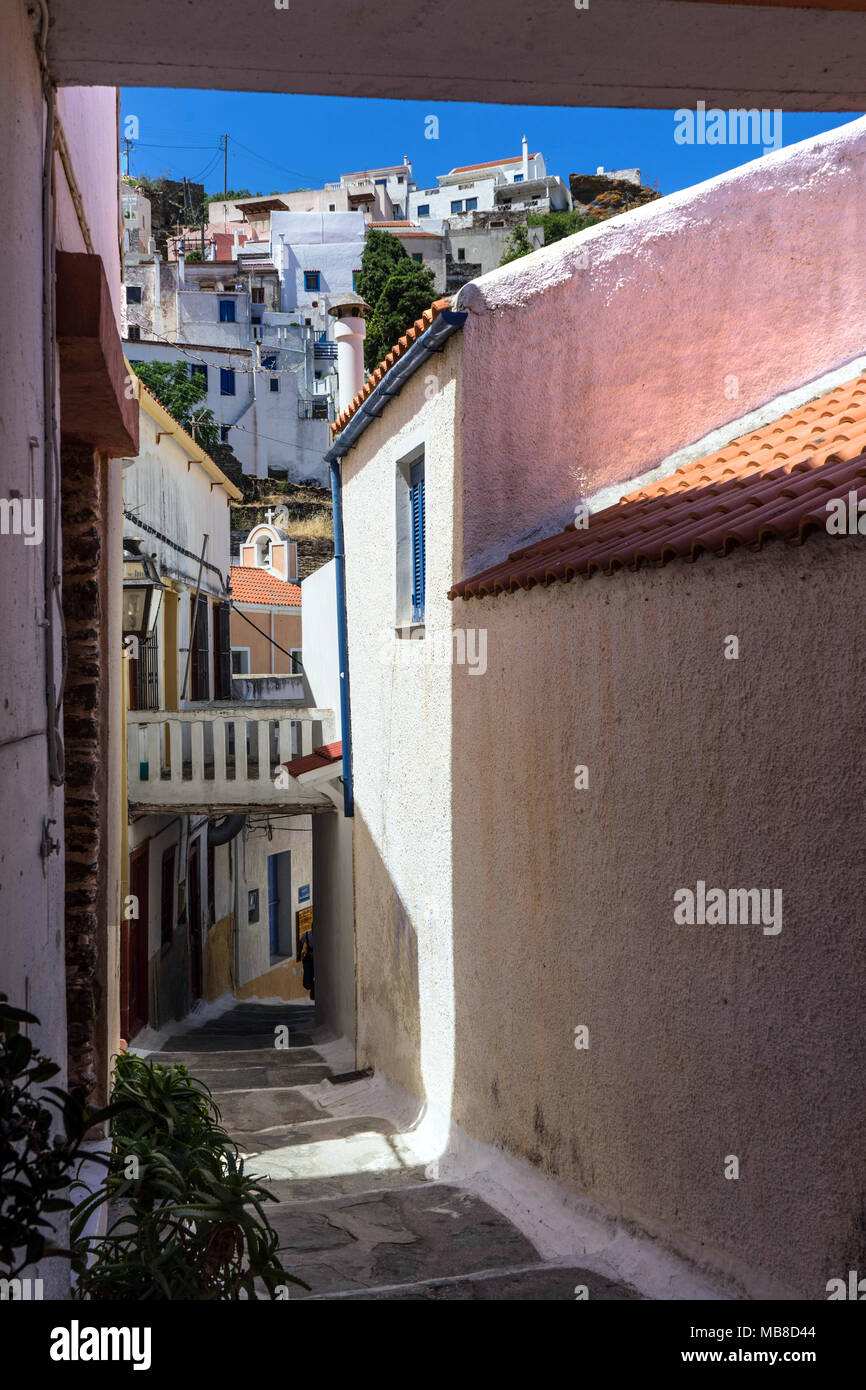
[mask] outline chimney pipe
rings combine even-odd
[[[338,398],[339,411],[346,409],[363,387],[365,379],[364,356],[364,345],[366,334],[366,318],[372,311],[357,294],[351,293],[332,303],[327,313],[335,319],[334,338],[337,349]]]
[[[522,170],[524,182],[528,181],[529,175],[529,157],[527,137],[524,135],[522,138]]]

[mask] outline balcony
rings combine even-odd
[[[374,203],[376,195],[374,181],[367,179],[350,181],[346,186],[350,207],[354,208],[361,204]]]
[[[333,802],[323,793],[301,785],[281,769],[284,763],[336,738],[335,718],[332,710],[305,708],[224,706],[211,704],[181,711],[129,711],[127,735],[129,812],[147,814],[207,813],[213,815],[276,811],[286,814],[306,814],[333,810]]]

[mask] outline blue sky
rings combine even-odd
[[[541,149],[551,174],[594,173],[597,168],[641,168],[643,181],[668,194],[760,156],[761,148],[748,145],[687,145],[674,142],[674,112],[592,108],[561,108],[357,99],[161,89],[127,88],[122,91],[122,115],[137,117],[139,138],[132,153],[131,173],[203,179],[208,193],[222,189],[222,156],[215,151],[224,132],[229,134],[228,186],[265,192],[320,185],[344,172],[400,162],[408,154],[419,186],[428,186],[455,165],[502,158],[519,153],[524,132],[533,151]],[[850,113],[796,114],[782,115],[782,145],[788,145],[856,118]],[[438,117],[438,140],[424,138],[430,115]]]

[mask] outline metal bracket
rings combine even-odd
[[[43,875],[47,874],[48,860],[51,854],[60,852],[62,843],[51,836],[51,828],[57,824],[55,819],[45,817],[42,824],[42,835],[39,852],[43,862]]]

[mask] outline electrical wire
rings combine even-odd
[[[259,154],[237,141],[233,136],[229,136],[230,142],[249,155],[275,168],[296,178],[306,179],[324,184],[327,180],[320,174],[313,175],[289,169]],[[219,201],[219,196],[211,201]]]

